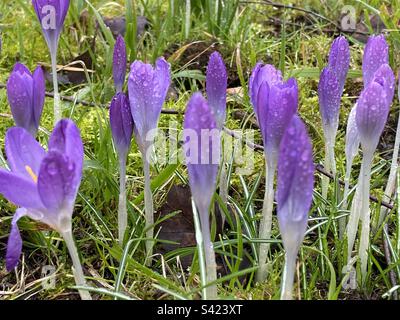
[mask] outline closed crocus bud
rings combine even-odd
[[[258,101],[260,101],[259,93],[260,87],[263,82],[267,83],[269,87],[283,82],[282,73],[273,66],[268,64],[264,65],[259,62],[255,67],[252,72],[251,76],[249,80],[249,89],[250,99],[254,108],[255,113],[258,119],[259,116],[258,111],[259,108],[258,105]],[[259,121],[260,126],[263,124]]]
[[[363,57],[362,66],[364,85],[366,88],[372,80],[376,71],[380,68],[381,65],[389,63],[389,48],[387,43],[383,35],[369,37],[368,41],[365,48]]]
[[[146,141],[146,136],[150,130],[157,128],[158,122],[162,107],[166,97],[170,84],[170,67],[164,58],[158,58],[153,69],[151,64],[146,64],[140,61],[136,61],[132,64],[128,82],[129,98],[131,111],[135,126],[135,133],[139,147],[143,150],[150,141]]]
[[[130,147],[133,130],[133,121],[131,113],[129,104],[129,100],[124,93],[121,92],[116,94],[112,100],[110,107],[110,122],[112,133],[113,139],[117,150],[120,157],[126,155]]]
[[[125,79],[126,72],[126,68],[127,56],[126,47],[124,39],[120,34],[115,43],[114,51],[113,56],[113,74],[114,82],[116,89],[117,93],[122,92],[123,87]]]
[[[346,135],[346,142],[345,151],[347,162],[351,165],[352,161],[357,154],[360,143],[360,139],[358,131],[357,132],[356,115],[357,105],[355,105],[352,109],[349,115],[347,124]]]
[[[258,103],[260,122],[264,123],[262,127],[264,144],[266,152],[270,157],[274,157],[272,161],[276,162],[281,141],[287,127],[294,114],[297,112],[298,102],[298,89],[296,80],[294,78],[290,78],[287,82],[274,85],[269,88],[268,99],[265,103],[265,106],[262,105],[263,99],[266,95],[266,81],[261,86],[259,92],[259,101]]]
[[[227,79],[227,74],[226,67],[223,60],[221,56],[218,52],[213,52],[210,57],[207,69],[206,78],[206,87],[207,97],[208,103],[212,110],[214,114],[219,129],[223,129],[222,128],[225,122],[226,114],[226,101]]]
[[[314,167],[312,153],[312,145],[304,124],[298,116],[294,115],[286,131],[281,143],[279,155],[277,187],[277,194],[278,216],[279,225],[285,250],[297,253],[300,245],[303,240],[307,225],[308,215],[312,201],[313,188],[314,182]]]
[[[323,128],[326,133],[327,138],[334,139],[337,130],[339,119],[340,104],[341,98],[340,89],[340,85],[336,76],[332,69],[330,67],[326,67],[322,72],[320,78],[318,89],[318,93],[320,109],[321,117],[322,115]],[[331,140],[330,143],[334,143]]]
[[[210,106],[200,93],[195,93],[189,101],[185,115],[184,123],[185,135],[187,138],[184,145],[187,163],[190,187],[194,201],[201,211],[208,211],[212,196],[214,192],[217,177],[218,169],[220,146],[220,134]]]
[[[43,108],[45,99],[45,81],[43,72],[41,67],[37,67],[32,75],[24,64],[17,63],[14,68],[7,83],[7,95],[13,117],[17,126],[25,129],[35,136],[38,129]]]
[[[336,76],[339,87],[339,95],[341,96],[343,91],[349,67],[350,61],[350,51],[348,42],[346,38],[342,36],[336,38],[333,43],[329,55],[329,59],[328,64],[330,68]]]
[[[47,43],[51,51],[56,50],[60,34],[64,24],[65,18],[67,14],[69,6],[70,0],[32,0],[33,7],[41,25],[43,33],[45,37]]]
[[[393,73],[388,72],[387,66],[383,65],[376,73],[377,77],[374,77],[370,83],[362,92],[357,102],[356,117],[357,130],[359,132],[361,144],[364,150],[371,152],[374,152],[378,144],[380,136],[386,123],[390,108],[391,101],[389,97],[393,98],[394,92],[394,79]]]

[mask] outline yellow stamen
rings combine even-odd
[[[25,168],[28,173],[31,177],[34,182],[37,183],[38,179],[37,175],[35,174],[30,166],[26,165]]]

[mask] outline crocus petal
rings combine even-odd
[[[126,69],[127,57],[126,47],[124,39],[120,34],[115,43],[114,51],[113,56],[113,74],[114,82],[116,89],[117,93],[122,92],[123,87],[125,80]]]
[[[281,72],[273,66],[268,64],[263,66],[262,63],[257,63],[256,67],[254,68],[251,76],[249,82],[249,89],[251,101],[255,110],[257,118],[259,117],[257,110],[261,109],[257,105],[259,99],[257,95],[260,89],[260,87],[263,82],[267,82],[270,87],[277,84],[282,84],[283,80]]]
[[[33,80],[32,76],[30,72],[23,64],[17,63],[14,68],[7,83],[7,94],[9,103],[11,107],[11,111],[15,122],[17,126],[24,128],[29,131],[31,131],[32,116],[33,100]]]
[[[81,180],[81,176],[75,169],[75,163],[66,155],[54,150],[50,150],[42,162],[38,179],[38,190],[43,203],[49,212],[54,214],[58,214],[66,208],[72,209]]]
[[[50,49],[51,50],[55,50],[57,46],[58,39],[62,29],[66,15],[68,11],[70,0],[32,0],[32,4],[34,9],[42,28],[43,33]]]
[[[360,144],[360,139],[359,134],[357,128],[356,119],[356,115],[357,105],[355,105],[352,109],[349,115],[347,124],[346,135],[346,143],[345,147],[346,161],[350,164],[354,158],[358,153],[359,146]]]
[[[157,126],[162,106],[165,100],[170,84],[170,69],[169,65],[164,58],[158,58],[154,69],[150,64],[146,64],[140,61],[135,61],[131,66],[131,70],[128,83],[130,106],[133,119],[138,135],[138,143],[143,147],[146,143],[145,139],[149,131],[155,129]]]
[[[364,150],[371,152],[373,152],[376,148],[383,130],[386,123],[389,112],[389,106],[386,102],[386,93],[384,87],[380,84],[376,82],[371,82],[362,92],[357,102],[356,119],[357,128],[360,136],[361,145]]]
[[[363,73],[364,87],[367,87],[372,80],[376,71],[378,70],[381,65],[385,64],[389,64],[389,48],[387,43],[383,35],[373,36],[369,37],[368,41],[365,48],[363,57],[362,66]]]
[[[265,125],[264,143],[267,155],[269,155],[271,160],[275,162],[277,157],[280,144],[283,135],[294,114],[297,112],[298,100],[298,89],[296,80],[292,78],[285,83],[275,85],[270,88],[266,111],[259,110],[260,114],[264,112],[266,113],[265,120]]]
[[[7,131],[5,139],[5,149],[8,163],[13,173],[20,175],[26,179],[34,181],[38,175],[41,162],[45,155],[45,151],[39,143],[34,139],[32,135],[22,128],[14,127]]]
[[[278,169],[277,192],[278,218],[280,228],[285,249],[289,248],[297,250],[303,239],[307,224],[308,214],[312,201],[312,197],[314,181],[314,169],[312,153],[312,145],[304,124],[298,116],[294,115],[285,133],[280,146]]]
[[[6,267],[8,271],[12,270],[18,265],[22,249],[22,241],[17,223],[19,219],[28,214],[26,208],[19,208],[15,213],[12,220],[11,225],[11,229],[10,234],[8,239],[6,257]]]
[[[124,93],[118,93],[113,99],[110,106],[110,124],[115,145],[120,156],[125,155],[129,149],[131,144],[131,140],[133,131],[133,121],[131,113],[128,99]]]
[[[255,105],[255,112],[262,135],[264,143],[267,139],[266,132],[266,128],[268,113],[268,106],[269,100],[270,88],[267,82],[263,81],[259,87],[259,89],[258,93],[256,97],[257,101]]]
[[[33,74],[33,101],[32,106],[33,110],[32,122],[34,133],[35,135],[39,127],[40,120],[42,113],[45,100],[45,80],[43,71],[40,65],[35,70]]]
[[[373,81],[378,83],[382,85],[385,91],[386,97],[386,103],[389,107],[392,103],[395,91],[395,78],[394,74],[392,70],[388,64],[384,64],[379,67],[379,68],[375,73],[373,79]]]
[[[333,43],[330,51],[329,58],[329,63],[328,61],[329,66],[336,76],[339,86],[339,92],[341,97],[343,90],[349,67],[350,61],[350,53],[349,44],[346,38],[341,36],[336,38]]]
[[[337,129],[339,118],[340,103],[341,99],[339,83],[333,71],[327,66],[322,72],[320,78],[318,89],[319,102],[320,108],[324,130],[331,130],[336,131]]]
[[[50,137],[48,147],[49,147],[49,151],[54,150],[60,152],[68,157],[69,161],[73,162],[76,173],[80,180],[82,173],[84,154],[83,145],[79,129],[72,120],[68,119],[61,119],[56,125]]]
[[[226,114],[226,101],[227,79],[227,73],[225,65],[223,60],[221,56],[218,52],[214,52],[210,57],[207,69],[206,78],[206,86],[207,98],[209,105],[212,109],[219,128],[222,129],[225,122]]]
[[[189,180],[193,198],[197,206],[204,210],[208,210],[212,196],[214,192],[218,169],[218,165],[220,157],[220,132],[218,128],[212,112],[207,102],[200,93],[195,93],[189,101],[185,115],[184,123],[185,135],[186,140],[184,146],[188,170]]]
[[[27,208],[28,209],[32,209],[39,210],[43,209],[43,204],[39,196],[36,183],[32,180],[29,180],[21,176],[5,170],[0,170],[0,193],[8,200],[18,206]]]

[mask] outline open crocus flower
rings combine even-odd
[[[217,51],[211,54],[208,64],[206,76],[206,87],[207,97],[208,103],[212,110],[218,126],[218,128],[222,129],[224,125],[226,116],[226,101],[227,79],[227,73],[225,65],[223,60],[221,56]]]
[[[312,153],[312,146],[304,124],[298,116],[294,115],[281,142],[279,157],[277,187],[278,220],[285,252],[285,269],[282,284],[281,298],[286,300],[292,298],[292,290],[294,278],[295,265],[297,254],[304,237],[307,225],[308,215],[312,201],[313,188],[314,182],[314,167]]]
[[[364,84],[365,88],[372,80],[374,76],[376,71],[384,64],[389,64],[389,48],[387,43],[383,35],[369,37],[368,41],[365,48],[363,57],[362,66]]]
[[[22,207],[14,217],[12,223],[12,228],[7,253],[7,267],[9,271],[17,265],[21,250],[22,244],[17,223],[18,219],[25,215],[49,225],[53,229],[61,233],[71,231],[71,222],[73,209],[82,174],[83,156],[83,147],[78,128],[71,120],[61,120],[53,132],[49,141],[49,149],[47,154],[40,144],[24,129],[16,127],[8,129],[5,140],[5,150],[11,171],[0,169],[0,192],[6,198],[17,206]]]
[[[119,35],[115,43],[114,51],[113,56],[113,74],[114,82],[116,89],[117,93],[122,92],[123,87],[125,80],[127,55],[125,42],[123,36]]]
[[[34,136],[36,136],[40,121],[45,99],[45,81],[43,71],[41,67],[37,67],[32,75],[24,64],[17,63],[12,72],[7,83],[7,94],[12,113],[16,126],[23,128],[30,132]]]

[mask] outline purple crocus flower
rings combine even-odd
[[[57,49],[59,37],[69,8],[70,0],[32,0],[32,4],[42,28],[44,36],[49,47],[51,52],[52,50],[56,51]]]
[[[16,125],[25,129],[35,137],[39,126],[45,99],[45,81],[43,71],[41,67],[37,67],[32,75],[24,64],[17,63],[14,68],[7,83],[7,94],[9,103],[11,107],[11,111]]]
[[[394,94],[395,84],[395,77],[390,67],[386,64],[384,64],[375,72],[374,76],[369,84],[362,92],[357,102],[356,117],[356,123],[360,138],[361,144],[364,150],[374,152],[378,144],[380,136],[385,126]]]
[[[10,170],[0,169],[0,193],[11,202],[20,207],[14,216],[12,222],[10,235],[7,247],[6,264],[8,270],[12,270],[18,263],[22,247],[22,242],[17,223],[22,216],[28,216],[33,219],[41,221],[62,234],[70,232],[73,209],[76,197],[81,180],[83,163],[83,146],[79,130],[71,120],[64,119],[57,124],[50,138],[47,153],[41,146],[24,128],[14,127],[8,130],[5,139],[5,149]]]
[[[389,48],[384,36],[382,35],[368,37],[368,41],[365,47],[362,64],[363,77],[364,83],[364,87],[367,87],[372,80],[374,76],[376,71],[384,64],[389,64]]]
[[[329,68],[332,70],[336,77],[339,85],[339,90],[340,96],[342,95],[349,67],[350,61],[350,53],[349,44],[346,38],[341,36],[335,39],[331,47],[329,55],[328,64]]]
[[[308,214],[312,202],[312,198],[314,181],[314,167],[312,153],[312,146],[304,124],[298,116],[294,115],[286,131],[281,143],[279,154],[278,174],[277,185],[277,210],[279,226],[285,251],[285,273],[283,277],[281,295],[281,299],[291,299],[292,293],[296,258],[300,246],[303,240],[307,226]]]
[[[188,137],[184,146],[187,160],[189,180],[193,198],[200,211],[208,210],[214,190],[218,171],[220,140],[219,130],[211,108],[208,103],[200,93],[195,93],[189,101],[185,115],[184,128]],[[206,137],[210,140],[205,141]]]
[[[113,56],[113,74],[114,82],[116,89],[117,93],[122,92],[123,87],[125,80],[127,55],[125,42],[123,36],[119,35],[115,43],[114,51]]]
[[[210,57],[207,69],[206,78],[206,85],[207,99],[210,106],[214,114],[219,129],[222,129],[225,122],[226,114],[226,101],[227,79],[227,74],[226,67],[223,60],[221,56],[218,52],[213,52]]]
[[[111,103],[110,108],[110,123],[114,142],[117,150],[120,157],[125,157],[129,149],[130,148],[133,130],[133,121],[131,112],[129,104],[129,100],[124,93],[120,92],[115,95]]]
[[[170,67],[164,58],[158,58],[155,64],[155,69],[150,64],[146,64],[140,61],[136,61],[132,64],[128,82],[129,99],[131,111],[135,124],[135,133],[140,149],[144,152],[150,141],[146,141],[146,136],[150,130],[156,129],[163,104],[164,103],[170,84]]]

